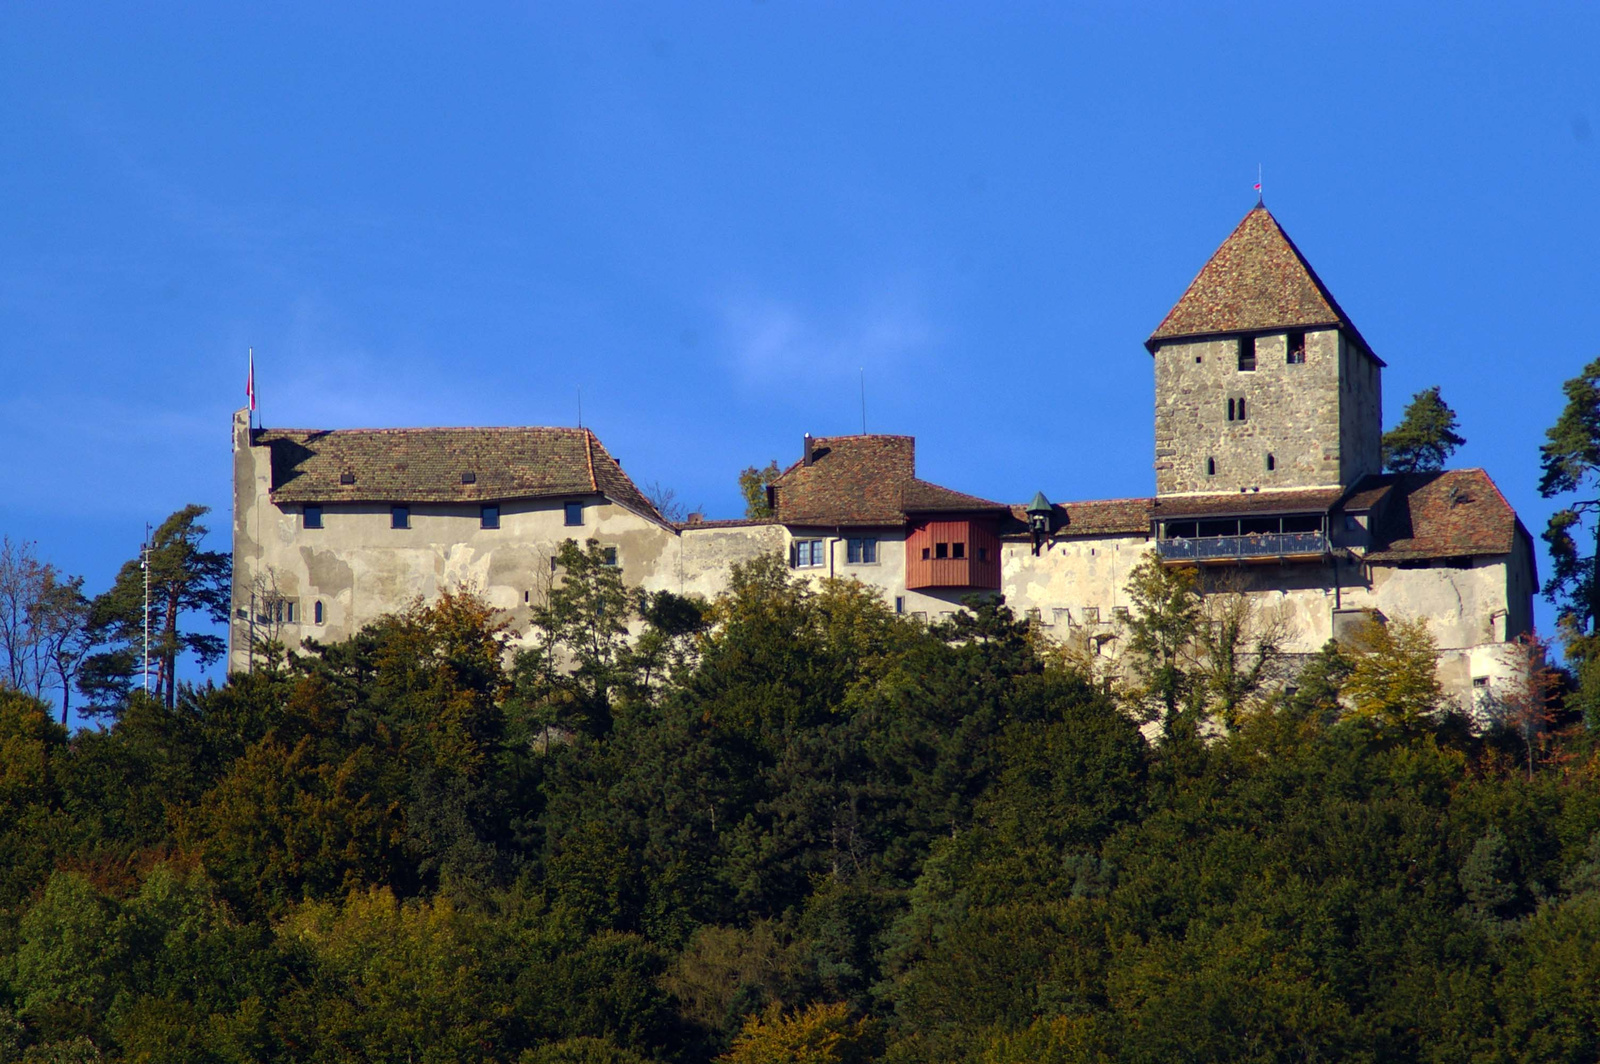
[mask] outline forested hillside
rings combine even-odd
[[[717,603],[633,595],[596,552],[565,548],[566,580],[532,616],[533,648],[505,661],[505,627],[470,594],[420,604],[337,646],[263,647],[253,673],[164,701],[134,696],[108,728],[67,734],[34,699],[0,692],[0,1060],[692,1062],[867,1061],[1591,1061],[1600,1055],[1600,769],[1586,735],[1540,697],[1484,737],[1438,706],[1424,632],[1396,626],[1358,647],[1324,650],[1287,689],[1265,681],[1270,648],[1240,615],[1204,611],[1184,577],[1147,570],[1131,630],[1134,680],[1112,683],[1089,656],[1063,652],[993,605],[929,628],[896,616],[859,584],[808,591],[775,562],[744,567]]]

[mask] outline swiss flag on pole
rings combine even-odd
[[[249,410],[253,413],[256,409],[256,393],[254,379],[253,356],[253,348],[249,348],[246,391]]]

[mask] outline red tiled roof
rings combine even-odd
[[[1123,535],[1149,533],[1152,500],[1148,498],[1129,498],[1125,499],[1095,500],[1052,504],[1053,517],[1052,526],[1056,535]],[[1007,534],[1026,534],[1028,518],[1025,506],[1019,504],[1010,507],[1015,524],[1006,529]]]
[[[1373,547],[1366,555],[1367,560],[1377,562],[1510,554],[1515,549],[1519,526],[1518,516],[1483,469],[1465,469],[1419,474],[1388,474],[1366,478],[1356,487],[1358,496],[1386,487],[1389,498],[1378,513],[1373,530]]]
[[[1371,355],[1368,346],[1306,260],[1268,210],[1259,205],[1248,212],[1230,236],[1221,244],[1145,344],[1153,352],[1162,340],[1236,333],[1264,332],[1296,327],[1333,326],[1343,328]]]
[[[814,438],[811,442],[812,463],[795,462],[775,481],[776,518],[785,525],[815,525],[888,526],[903,524],[912,512],[963,512],[1004,508],[1001,504],[948,489],[916,478],[913,436],[854,435]]]
[[[251,435],[253,444],[271,449],[272,497],[276,503],[333,502],[477,502],[598,493],[657,522],[663,519],[590,430],[537,427],[501,428],[426,428],[355,430],[258,430]],[[472,474],[472,483],[463,483],[463,474]],[[348,474],[354,482],[340,482]]]

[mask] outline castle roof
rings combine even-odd
[[[1153,499],[1147,498],[1125,498],[1051,504],[1052,527],[1057,535],[1149,535]],[[1009,535],[1024,535],[1028,529],[1028,507],[1015,505],[1010,508],[1014,522],[1003,531]]]
[[[1290,328],[1337,327],[1346,331],[1370,357],[1382,365],[1291,239],[1264,205],[1252,208],[1212,256],[1145,344],[1153,352],[1163,340],[1278,331]]]
[[[271,450],[271,493],[274,503],[466,503],[598,494],[655,521],[662,517],[590,430],[548,427],[505,427],[501,428],[419,428],[335,430],[255,430],[251,443]]]
[[[904,524],[911,515],[1008,509],[1002,504],[949,489],[915,477],[914,437],[876,434],[808,438],[809,460],[803,458],[786,469],[774,483],[776,519],[786,525],[883,527]]]
[[[1391,562],[1509,554],[1516,550],[1519,536],[1531,545],[1531,540],[1511,506],[1485,471],[1475,468],[1424,473],[1375,475],[1363,479],[1344,505],[1345,510],[1367,509],[1371,510],[1373,546],[1366,554],[1367,561]]]

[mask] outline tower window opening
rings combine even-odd
[[[1214,457],[1208,457],[1206,461],[1206,476],[1214,476],[1216,473],[1216,463]]]
[[[1227,399],[1227,419],[1230,423],[1236,420],[1236,412],[1235,399],[1231,397]]]
[[[1239,337],[1238,344],[1238,361],[1237,368],[1241,371],[1254,371],[1256,367],[1256,354],[1255,337]]]
[[[1290,332],[1286,338],[1286,364],[1305,364],[1305,332]]]
[[[1265,460],[1267,470],[1271,471],[1275,470],[1275,455],[1268,453]]]
[[[1246,402],[1245,398],[1241,397],[1237,399],[1237,420],[1242,422],[1246,420]]]

